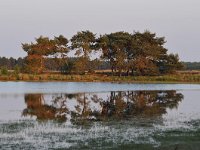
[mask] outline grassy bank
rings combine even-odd
[[[121,77],[115,76],[111,76],[99,74],[76,75],[72,75],[52,74],[42,74],[38,75],[26,74],[15,74],[9,73],[11,74],[4,75],[0,75],[0,81],[58,81],[85,82],[130,82],[149,83],[200,83],[200,74],[190,74],[180,73],[172,75],[154,76],[125,76]]]

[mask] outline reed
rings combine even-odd
[[[159,76],[126,76],[118,77],[120,76],[115,76],[100,74],[89,74],[79,75],[75,74],[73,75],[53,74],[38,74],[40,75],[32,74],[20,74],[11,73],[7,74],[0,74],[0,80],[3,81],[63,81],[82,82],[141,82],[141,83],[145,82],[152,83],[156,82],[163,83],[169,83],[167,82],[174,83],[200,83],[200,74],[184,74],[178,73],[180,74],[175,74]]]

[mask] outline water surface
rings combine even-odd
[[[46,83],[18,82],[0,82],[0,149],[94,149],[174,149],[199,149],[200,143],[200,85],[180,84],[125,84],[103,83],[74,83],[54,82]]]

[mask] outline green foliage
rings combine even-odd
[[[7,66],[6,68],[5,66],[1,68],[1,74],[4,75],[8,75],[8,71]]]
[[[14,74],[17,75],[20,73],[20,68],[17,64],[14,68]]]
[[[99,70],[100,65],[101,67],[102,62],[100,60],[96,59],[93,60],[88,63],[88,72],[91,73],[95,73],[95,70]]]
[[[74,63],[74,70],[75,72],[80,74],[84,74],[86,70],[89,70],[89,61],[88,57],[79,57]]]
[[[65,63],[62,68],[61,73],[68,74],[72,73],[72,72],[74,69],[74,64],[75,66],[74,62],[70,61],[66,63]]]
[[[91,53],[92,49],[94,48],[95,38],[95,34],[94,34],[91,32],[87,30],[88,31],[83,31],[79,32],[71,38],[71,48],[74,50],[76,50],[76,55],[79,56],[82,54],[85,56],[83,57],[88,57],[89,53]]]
[[[75,68],[76,72],[83,73],[90,68],[88,66],[90,60],[90,56],[89,56],[92,51],[95,47],[95,43],[96,39],[95,38],[95,34],[87,30],[88,31],[83,31],[79,32],[71,38],[71,46],[72,50],[76,50],[76,51],[75,55],[79,57],[77,61],[75,63]]]
[[[96,47],[102,50],[103,55],[102,56],[103,59],[108,60],[109,60],[112,68],[112,71],[117,69],[119,70],[119,74],[120,76],[123,68],[126,68],[126,63],[128,56],[128,51],[130,51],[131,39],[131,34],[130,34],[126,32],[115,32],[117,33],[113,33],[104,35],[97,39],[97,45]]]
[[[17,65],[21,67],[23,66],[24,60],[24,59],[20,57],[17,59],[11,57],[9,58],[4,57],[0,57],[0,68],[5,66],[8,68],[6,69],[13,70],[15,69],[13,68]]]
[[[186,70],[200,70],[200,62],[182,62],[184,65]]]
[[[57,37],[54,37],[54,39],[50,39],[47,37],[39,36],[41,37],[34,39],[37,41],[34,43],[26,44],[28,43],[22,44],[22,47],[25,52],[27,52],[26,63],[27,72],[33,73],[40,73],[44,71],[44,57],[49,57],[47,56],[55,57],[59,57],[64,58],[68,52],[68,46],[67,48],[68,40],[63,36],[61,35]]]
[[[53,55],[57,53],[66,53],[68,52],[68,48],[67,47],[68,41],[64,36],[60,35],[59,37],[54,37],[54,39],[50,39],[47,37],[40,36],[40,37],[35,39],[36,41],[36,43],[32,43],[28,44],[29,43],[22,44],[22,47],[25,52],[27,52],[28,55],[37,55],[46,56]]]
[[[157,37],[155,33],[151,33],[150,31],[140,32],[136,32],[132,34],[124,31],[101,35],[98,39],[95,34],[87,30],[85,31],[77,32],[70,40],[72,46],[68,46],[68,39],[61,35],[52,39],[45,37],[41,36],[35,39],[35,43],[26,44],[22,44],[22,47],[25,52],[27,52],[27,56],[24,64],[26,72],[33,73],[40,73],[44,72],[48,68],[54,68],[55,71],[59,70],[63,73],[69,73],[73,72],[83,74],[88,71],[93,72],[101,64],[101,60],[108,62],[113,75],[118,74],[119,76],[132,74],[130,75],[134,76],[135,75],[148,76],[165,74],[174,73],[178,70],[182,69],[183,67],[182,63],[180,62],[177,54],[167,54],[168,50],[164,47],[165,41],[165,37]],[[76,60],[73,62],[68,61],[66,56],[70,49],[75,52]],[[98,52],[102,54],[99,60],[93,61],[91,59],[92,52]],[[48,64],[44,62],[49,61]]]
[[[146,31],[143,33],[137,32],[133,34],[130,34],[126,32],[118,32],[104,35],[97,39],[97,47],[101,49],[103,53],[102,58],[109,60],[112,68],[112,70],[118,70],[120,76],[123,70],[127,71],[132,70],[132,75],[134,71],[135,73],[139,75],[154,75],[159,74],[159,66],[157,66],[158,62],[163,61],[162,58],[167,55],[167,49],[163,47],[163,46],[165,42],[164,37],[156,37],[156,34],[148,31]],[[170,67],[167,68],[170,69]]]
[[[161,67],[159,68],[161,73],[165,74],[168,73],[173,73],[178,70],[182,70],[184,67],[184,66],[179,60],[179,58],[177,54],[173,55],[175,54],[168,54],[170,55],[166,55],[164,60],[157,66]]]
[[[25,63],[23,72],[28,73],[35,74],[42,73],[43,71],[44,66],[43,62],[44,60],[42,56],[38,55],[28,55],[25,59]]]

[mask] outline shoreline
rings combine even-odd
[[[8,81],[15,82],[101,82],[120,83],[126,83],[155,84],[200,84],[200,75],[186,74],[175,74],[171,75],[155,76],[121,76],[123,77],[115,76],[111,76],[99,74],[76,75],[72,75],[52,74],[40,74],[36,75],[28,74],[19,74],[17,75],[11,74],[9,75],[0,75],[0,82],[10,82]]]

